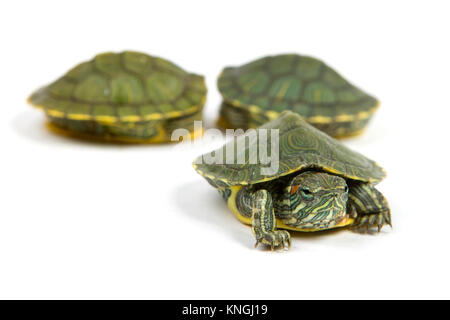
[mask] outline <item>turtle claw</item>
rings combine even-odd
[[[369,233],[375,227],[378,233],[382,230],[384,225],[388,225],[392,228],[391,216],[389,210],[386,211],[375,213],[360,215],[356,218],[356,220],[354,225],[354,229],[358,232],[363,233]]]
[[[283,243],[283,249],[284,251],[288,251],[291,247],[291,243],[290,238],[287,242]]]
[[[271,252],[272,251],[276,251],[274,250],[279,249],[288,250],[291,246],[290,234],[287,231],[283,230],[274,230],[276,231],[267,232],[264,234],[258,239],[257,240],[255,244],[255,249],[260,243],[270,247]]]

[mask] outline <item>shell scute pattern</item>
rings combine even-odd
[[[32,94],[29,99],[32,104],[42,109],[51,116],[63,118],[112,122],[121,121],[134,122],[165,118],[170,118],[193,114],[202,109],[206,95],[206,87],[202,76],[188,73],[169,61],[136,52],[125,51],[121,53],[105,53],[95,56],[93,60],[79,64],[70,70],[61,78]]]
[[[291,110],[306,118],[312,118],[316,116],[333,118],[342,114],[351,115],[364,111],[373,112],[379,104],[377,100],[351,84],[334,70],[321,61],[311,57],[292,54],[264,57],[240,67],[230,68],[225,68],[218,81],[218,87],[225,101],[235,107],[247,109],[250,105],[259,107],[257,112],[275,111],[279,113],[286,110]]]
[[[307,123],[298,115],[289,111],[283,113],[280,117],[260,127],[257,132],[261,129],[279,129],[279,168],[276,174],[268,176],[261,174],[260,167],[265,166],[258,157],[256,164],[249,163],[251,152],[257,149],[248,143],[243,144],[242,139],[248,139],[248,134],[236,137],[234,141],[227,144],[222,148],[202,156],[194,161],[194,167],[200,174],[212,180],[219,180],[230,185],[244,185],[273,180],[285,175],[302,170],[311,169],[318,169],[345,177],[345,178],[374,183],[382,180],[385,175],[384,170],[373,161],[362,155],[346,147],[337,141]],[[234,163],[227,164],[226,159],[227,149],[240,143],[246,147],[237,152],[234,159]],[[209,158],[217,152],[224,157],[221,164],[209,164],[201,159]],[[243,152],[246,162],[242,164],[236,163]],[[270,139],[268,139],[266,148],[270,149]]]
[[[68,80],[79,81],[84,78],[93,71],[93,67],[91,62],[84,62],[77,65],[67,72],[64,78]]]

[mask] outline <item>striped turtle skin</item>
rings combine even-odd
[[[385,225],[391,225],[391,216],[388,202],[374,186],[385,177],[385,171],[375,162],[343,145],[339,142],[306,122],[297,114],[286,110],[277,118],[254,130],[250,130],[231,141],[221,148],[200,156],[193,161],[194,169],[219,191],[231,210],[241,222],[251,225],[257,244],[263,244],[273,248],[290,245],[290,236],[286,230],[309,232],[351,226],[358,231],[368,231],[374,228],[379,231]],[[260,157],[262,149],[268,150],[268,154],[279,155],[268,162],[264,157]],[[271,167],[276,170],[268,173],[260,169]],[[278,131],[278,139],[272,139],[271,134]]]
[[[312,57],[290,54],[281,55],[264,57],[239,67],[229,67],[224,69],[218,80],[218,87],[223,97],[219,122],[220,126],[245,129],[257,127],[278,117],[280,113],[286,110],[290,110],[297,113],[306,119],[310,124],[334,137],[343,137],[356,135],[361,133],[378,107],[378,100],[351,84],[334,70],[323,62]]]
[[[81,137],[124,142],[143,142],[154,143],[170,141],[172,129],[186,128],[194,135],[199,133],[193,133],[193,121],[202,119],[202,111],[206,97],[206,88],[204,78],[199,75],[189,73],[167,60],[137,52],[126,51],[119,53],[103,53],[96,56],[91,60],[77,65],[60,78],[35,92],[28,99],[29,103],[45,112],[51,127],[60,132],[74,134]]]

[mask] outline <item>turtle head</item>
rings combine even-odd
[[[295,176],[285,190],[289,208],[286,216],[283,216],[283,222],[292,227],[302,229],[321,230],[328,229],[344,224],[347,217],[348,187],[345,179],[338,176],[320,172],[308,171]]]

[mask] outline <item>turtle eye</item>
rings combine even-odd
[[[348,186],[345,186],[345,191],[347,194],[349,190]]]
[[[301,193],[302,197],[308,200],[312,199],[313,198],[313,194],[312,193],[307,187],[303,187],[301,190]]]

